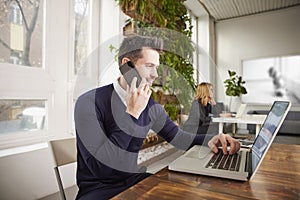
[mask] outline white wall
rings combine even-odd
[[[263,14],[260,14],[221,21],[215,24],[216,32],[216,63],[218,67],[216,78],[217,89],[216,94],[218,101],[223,101],[228,102],[228,98],[224,94],[224,86],[223,82],[228,76],[227,71],[228,69],[235,70],[238,74],[242,75],[241,61],[247,59],[258,58],[282,55],[287,55],[300,54],[300,7],[298,6],[278,11],[274,11]],[[253,105],[247,108],[250,109],[254,109],[261,108],[261,106]],[[292,109],[300,109],[295,107]]]

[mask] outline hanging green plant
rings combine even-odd
[[[156,84],[159,85],[163,82],[162,89],[168,93],[176,95],[180,101],[180,105],[176,105],[176,107],[181,107],[184,109],[178,112],[183,112],[187,113],[190,109],[191,102],[193,98],[196,86],[194,78],[193,59],[193,55],[194,49],[191,41],[192,29],[191,21],[188,14],[188,11],[183,4],[184,0],[116,0],[119,4],[124,13],[131,17],[130,23],[133,23],[135,30],[133,32],[142,35],[149,35],[149,27],[158,27],[173,30],[188,37],[173,38],[169,38],[169,36],[160,35],[168,46],[166,49],[176,50],[176,53],[166,51],[161,55],[160,59],[162,66],[166,66],[172,70],[168,70],[163,67],[159,68],[159,77],[163,77],[163,80],[157,78]]]

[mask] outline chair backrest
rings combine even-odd
[[[216,105],[214,106],[212,106],[212,113],[214,117],[218,117],[220,113],[225,110],[225,107],[223,102],[216,102]]]
[[[58,166],[60,166],[75,162],[77,161],[76,139],[77,138],[68,138],[66,139],[54,140],[50,141],[57,167]]]
[[[66,138],[68,139],[51,140],[50,143],[54,157],[55,162],[55,166],[54,169],[58,184],[60,193],[61,199],[66,200],[66,197],[61,177],[59,171],[58,167],[68,164],[73,163],[77,161],[77,159],[76,138]]]

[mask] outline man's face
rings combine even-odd
[[[156,78],[158,77],[157,70],[157,69],[159,65],[159,53],[156,51],[152,49],[148,48],[143,48],[142,51],[143,57],[137,60],[135,64],[137,70],[142,78],[145,78],[147,82],[151,86]]]

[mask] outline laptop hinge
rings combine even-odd
[[[246,162],[245,169],[246,167],[245,171],[248,172],[248,178],[249,178],[251,177],[253,172],[252,171],[252,151],[248,151],[250,152],[247,152],[246,157]]]

